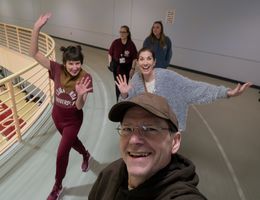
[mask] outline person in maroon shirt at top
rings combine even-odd
[[[82,109],[86,100],[88,93],[93,92],[92,81],[91,75],[84,71],[81,66],[83,62],[84,57],[81,51],[81,46],[75,46],[61,47],[61,51],[63,51],[63,64],[52,61],[45,57],[38,49],[38,39],[40,31],[52,14],[47,14],[41,15],[34,25],[32,35],[30,49],[30,55],[44,67],[48,69],[50,74],[50,78],[54,81],[55,94],[55,98],[52,113],[52,117],[57,128],[61,135],[61,139],[57,153],[56,168],[55,183],[52,190],[47,199],[48,200],[57,200],[62,190],[62,181],[65,176],[68,163],[70,150],[73,148],[82,155],[83,159],[81,167],[82,171],[86,172],[89,167],[89,161],[91,156],[77,136],[83,120],[83,113]]]
[[[137,57],[137,50],[135,45],[131,38],[131,34],[130,30],[128,26],[125,25],[120,27],[120,38],[117,39],[113,41],[109,49],[108,60],[110,66],[111,60],[114,64],[113,74],[115,82],[116,78],[119,74],[123,75],[121,76],[126,75],[127,81],[131,78],[134,73],[135,69],[135,65]],[[120,92],[116,86],[115,85],[117,101],[120,94]]]

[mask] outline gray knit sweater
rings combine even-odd
[[[197,104],[210,103],[220,98],[227,98],[227,92],[228,88],[221,86],[217,86],[202,82],[192,80],[185,77],[171,70],[158,68],[155,68],[155,94],[165,97],[169,103],[176,115],[179,123],[179,130],[184,131],[186,127],[186,123],[188,110],[189,105],[193,104]],[[140,93],[145,92],[144,84],[141,73],[137,71],[134,75],[130,81],[132,87],[128,93],[128,96],[125,100],[120,97],[119,101],[126,100]]]

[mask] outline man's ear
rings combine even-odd
[[[178,153],[176,152],[179,150],[181,142],[181,133],[180,132],[176,132],[175,134],[174,132],[172,143],[172,154]]]

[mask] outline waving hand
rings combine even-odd
[[[81,96],[89,92],[90,91],[92,91],[93,87],[89,87],[91,83],[91,81],[89,77],[85,78],[84,76],[81,80],[77,81],[76,86],[75,84],[75,89],[78,95]]]
[[[127,79],[125,75],[124,74],[122,78],[122,74],[121,76],[120,74],[116,77],[117,81],[115,81],[115,83],[117,86],[121,94],[122,98],[126,98],[128,95],[129,90],[131,89],[131,85],[127,83]]]
[[[34,26],[35,28],[39,28],[40,29],[46,24],[48,20],[51,16],[51,13],[44,13],[46,14],[42,14],[35,23]]]

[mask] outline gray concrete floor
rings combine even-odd
[[[236,98],[220,100],[212,104],[191,106],[189,110],[187,129],[183,134],[181,153],[192,160],[196,165],[200,180],[199,189],[211,200],[256,200],[260,199],[259,187],[260,183],[260,161],[258,153],[260,149],[259,141],[260,125],[260,107],[258,90],[250,88],[245,94]],[[86,199],[93,183],[101,169],[120,156],[118,149],[118,137],[115,130],[117,124],[110,122],[107,118],[107,114],[110,108],[115,102],[114,84],[112,74],[106,69],[107,61],[107,52],[93,48],[83,46],[88,71],[92,74],[94,81],[94,93],[90,95],[84,108],[84,122],[80,132],[79,137],[92,154],[93,158],[91,163],[90,172],[82,173],[80,169],[81,157],[72,149],[66,176],[63,184],[65,188],[61,198],[65,200],[81,200]],[[11,164],[7,163],[4,168],[10,166],[10,171],[0,179],[0,200],[42,200],[46,198],[51,189],[54,182],[56,152],[60,137],[53,125],[44,134],[36,135],[25,141],[23,151],[29,152],[25,155],[17,153],[12,159]],[[172,69],[193,79],[204,81],[214,84],[234,87],[236,84],[180,70]],[[66,46],[72,43],[56,38],[57,50],[62,45]],[[60,54],[58,50],[56,59],[60,60]]]

